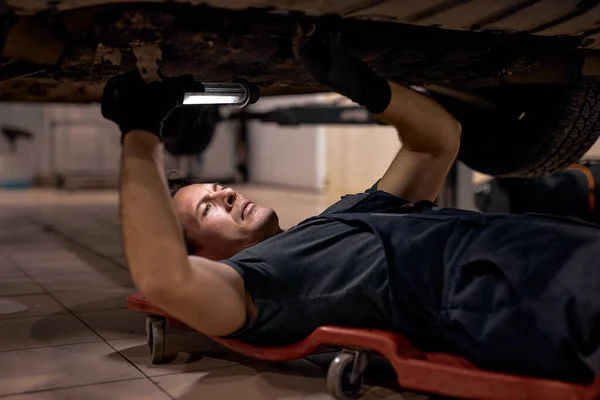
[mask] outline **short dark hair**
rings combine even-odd
[[[178,177],[172,178],[170,173],[167,178],[169,190],[171,197],[174,197],[178,191],[182,188],[193,184],[194,182],[187,178],[182,178]],[[182,222],[183,237],[188,255],[192,255],[196,254],[198,250],[198,246],[194,240],[188,235],[185,225]]]

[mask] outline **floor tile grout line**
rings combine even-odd
[[[51,297],[56,301],[56,300],[46,288],[37,282],[29,272],[19,266],[17,262],[10,256],[3,251],[2,250],[0,246],[0,253],[1,253],[8,259],[11,264],[19,270],[32,282],[36,285],[40,287],[44,292],[43,294],[49,295]],[[37,294],[41,294],[43,293],[39,293]]]
[[[13,258],[8,255],[5,251],[3,251],[1,245],[0,248],[0,254],[2,254],[10,263],[14,267],[25,275],[33,282],[37,285],[41,287],[32,277],[28,272],[19,266]],[[47,290],[43,288],[41,288],[45,291]]]
[[[122,358],[141,373],[143,377],[149,380],[160,390],[171,399],[176,399],[168,393],[152,379],[165,376],[177,375],[183,373],[180,371],[153,376],[147,375],[146,373],[111,344],[110,341],[119,340],[125,340],[130,338],[112,339],[108,340],[103,338],[95,331],[75,314],[73,314],[68,308],[67,311],[81,321],[84,325],[98,336],[100,340],[56,345],[40,346],[17,349],[4,350],[0,350],[0,354],[16,351],[30,350],[59,347],[71,346],[83,344],[104,343],[112,349]],[[242,364],[234,363],[235,364],[205,369],[201,369],[193,372],[220,370],[223,369],[236,367]],[[111,382],[101,382],[99,383],[95,383],[83,385],[77,385],[71,387],[80,387]],[[34,392],[53,390],[66,389],[66,387],[35,391]],[[140,379],[144,378],[133,378],[129,379],[110,381],[114,382]],[[265,363],[265,361],[257,360],[251,365]],[[0,395],[0,398],[5,397],[5,395]],[[18,393],[18,394],[29,393],[31,392]],[[30,317],[33,318],[41,318],[39,317]],[[62,303],[59,302],[63,307]]]
[[[103,342],[116,352],[122,358],[136,369],[156,387],[171,399],[175,399],[172,396],[156,383],[145,373],[138,367],[128,359],[118,350],[110,344],[108,340],[106,340],[76,314],[71,310],[44,287],[36,282],[31,275],[24,270],[20,268],[16,262],[0,249],[0,252],[8,259],[10,263],[23,272],[26,276],[43,289],[45,293],[64,308],[67,312],[69,314],[73,316],[96,335],[99,339],[98,341],[78,343],[68,344],[63,345],[45,346],[21,349],[4,350],[0,350],[0,353],[23,350],[53,347],[57,347],[89,343],[98,343]],[[66,236],[61,235],[64,239]]]
[[[39,296],[43,296],[48,294],[46,292],[42,293],[38,292],[34,292],[36,293],[26,293],[8,294],[4,294],[0,295],[0,298],[9,298],[20,297]],[[45,289],[39,285],[42,289]],[[17,319],[19,318],[14,318]]]
[[[117,351],[114,347],[110,345],[109,340],[119,340],[117,339],[106,339],[97,332],[77,314],[71,310],[57,298],[51,293],[49,293],[50,297],[52,298],[66,310],[70,314],[79,321],[97,336],[101,339],[100,340],[117,352],[121,355],[121,353]],[[104,311],[116,311],[114,310],[101,310]]]
[[[104,343],[117,353],[120,357],[136,369],[148,380],[162,392],[170,398],[174,399],[173,397],[155,382],[148,375],[122,354],[122,353],[109,343],[109,340],[105,339],[80,318],[70,310],[67,309],[63,304],[59,302],[67,311],[81,322],[96,335],[98,336],[99,340],[95,341],[48,346],[32,347],[23,349],[1,350],[0,353],[5,353],[15,351],[54,347],[60,347],[74,345],[96,343]],[[88,385],[78,385],[72,387],[89,386],[95,384],[90,384]],[[135,378],[133,379],[126,379],[124,380],[144,379],[142,378]],[[65,389],[63,388],[56,388],[51,390]],[[125,381],[123,380],[111,381],[114,382]],[[0,398],[5,396],[0,394]],[[103,383],[110,383],[108,382],[100,382]],[[113,340],[119,340],[118,338]]]
[[[22,271],[26,276],[43,289],[46,294],[63,307],[67,313],[66,315],[70,314],[78,320],[99,338],[99,340],[95,341],[49,346],[31,347],[23,349],[0,350],[0,353],[4,353],[12,351],[35,349],[53,347],[58,347],[90,343],[104,343],[116,352],[122,358],[136,369],[157,388],[171,399],[175,399],[172,396],[156,383],[152,379],[114,347],[81,318],[71,310],[44,287],[36,282],[30,274],[26,271],[21,269],[16,262],[0,249],[0,252],[9,260],[9,262]],[[82,386],[90,386],[88,385],[79,385]],[[0,397],[4,397],[2,394]]]
[[[259,360],[255,363],[243,364],[235,362],[230,365],[219,366],[205,369],[200,369],[189,371],[179,371],[167,373],[159,375],[151,376],[147,376],[151,379],[155,378],[159,378],[167,376],[172,376],[184,373],[193,372],[207,372],[221,370],[231,368],[236,368],[242,366],[250,367],[259,364],[269,364],[269,361]]]
[[[60,231],[58,227],[53,225],[50,232],[62,240],[67,240],[74,245],[103,259],[108,258],[101,254],[97,253],[86,246],[81,244],[79,241]],[[154,382],[153,378],[180,374],[181,371],[160,375],[153,377],[147,375],[143,371],[130,361],[119,351],[114,348],[109,342],[100,336],[101,341],[105,342],[123,358],[141,372],[144,377],[149,380],[170,398],[174,398],[170,394],[166,392]],[[83,321],[72,311],[54,297],[52,293],[48,292],[46,288],[42,286],[42,287],[46,293],[64,307],[67,311],[78,319],[91,330],[99,336],[94,330]],[[71,387],[82,387],[105,383],[134,380],[139,380],[144,378],[134,378],[130,379],[126,379],[106,382],[95,383],[83,385],[76,385]],[[208,369],[204,371],[209,371],[218,369],[235,367],[237,365],[233,364],[225,366]],[[57,388],[35,391],[34,392],[65,389],[68,387],[64,387],[62,388]],[[40,221],[35,221],[36,225],[40,225]],[[109,259],[112,265],[116,263]],[[26,275],[32,278],[25,270]],[[43,346],[46,347],[59,347],[57,346]],[[91,343],[99,343],[100,341],[96,342],[88,342]],[[10,261],[14,264],[14,259]],[[32,392],[24,392],[28,394]],[[0,397],[5,397],[3,394]]]
[[[108,345],[112,348],[104,338],[98,333],[88,324],[81,318],[71,310],[42,285],[37,283],[33,278],[27,271],[23,271],[23,273],[45,291],[46,296],[47,295],[60,305],[69,314],[79,321],[87,328],[97,336],[100,340]],[[9,260],[13,264],[18,267],[18,266],[14,260],[0,250],[0,253],[3,253]],[[99,341],[95,341],[93,342],[87,342],[90,343],[95,343]],[[56,347],[54,346],[42,346],[45,347]],[[34,348],[40,348],[39,346]]]
[[[74,238],[56,228],[52,223],[48,224],[44,222],[34,218],[30,217],[25,214],[17,214],[20,216],[28,220],[32,223],[40,227],[45,231],[50,232],[54,234],[64,240],[66,239],[72,243],[76,246],[88,252],[93,255],[98,257],[124,270],[128,271],[128,267],[99,252],[98,252]]]
[[[16,393],[4,394],[0,394],[0,398],[3,398],[11,396],[16,396],[28,394],[57,391],[62,390],[83,387],[99,385],[121,382],[133,381],[142,380],[146,379],[152,381],[146,377],[139,377],[137,378],[130,378],[91,383],[87,384],[76,385],[59,387],[45,389],[25,391]]]
[[[171,399],[174,400],[176,399],[172,396],[164,389],[151,379],[153,378],[149,376],[145,373],[145,372],[118,350],[113,346],[110,343],[106,342],[106,344],[110,347],[116,352],[127,362],[136,369],[143,375],[156,387]]]
[[[378,386],[373,386],[369,388],[370,389],[366,391],[361,395],[363,396],[370,395],[379,398],[384,399],[385,397],[374,392],[374,391],[377,387]],[[402,395],[400,394],[402,393],[398,392],[399,395]]]
[[[69,343],[50,345],[46,345],[30,347],[14,349],[0,350],[0,354],[18,351],[34,350],[58,347],[73,346],[84,344],[88,344],[99,343],[103,342],[106,343],[101,337],[100,340],[88,341],[81,342]]]
[[[24,274],[44,290],[46,294],[63,307],[67,312],[78,320],[98,337],[101,341],[105,343],[114,350],[126,360],[133,365],[129,360],[128,360],[105,339],[88,324],[81,318],[64,304],[50,292],[44,287],[40,284],[38,284],[28,272],[23,270]],[[15,266],[20,269],[15,261],[3,252],[0,250],[9,260]],[[71,239],[59,233],[61,232],[56,233],[64,239]],[[30,217],[19,215],[31,220]],[[141,370],[139,371],[145,376],[147,376]],[[46,347],[55,347],[53,346],[43,346]],[[134,364],[134,367],[138,369]]]
[[[123,358],[142,373],[146,377],[151,381],[170,398],[175,400],[176,399],[164,390],[155,382],[154,382],[153,378],[160,378],[158,377],[177,375],[183,373],[182,371],[178,371],[159,375],[152,376],[148,375],[140,368],[127,358],[121,351],[116,349],[112,344],[107,342],[108,345],[112,348]],[[233,363],[234,364],[216,367],[205,369],[194,370],[193,372],[197,372],[221,370],[222,369],[236,367],[243,364]],[[257,359],[255,363],[251,363],[252,365],[264,363],[268,363]]]
[[[116,265],[119,269],[128,271],[127,267],[123,268],[120,263],[114,261],[108,257],[102,255],[98,255],[97,253],[92,251],[86,247],[81,245],[74,240],[69,237],[64,235],[57,231],[56,230],[58,238],[62,241],[66,241],[83,250],[89,253],[93,256],[98,257],[105,261],[109,261],[110,264]],[[0,253],[4,255],[11,263],[17,269],[22,272],[35,284],[43,289],[44,293],[51,294],[41,283],[37,282],[35,278],[26,270],[20,267],[18,263],[4,250],[4,252],[0,245]],[[123,287],[118,284],[115,282],[116,286]],[[21,215],[25,218],[30,218],[25,216]]]

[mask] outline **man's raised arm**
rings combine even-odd
[[[428,200],[433,202],[438,194],[455,159],[459,150],[461,129],[460,123],[441,106],[433,100],[411,89],[389,82],[391,90],[391,100],[385,111],[379,116],[395,126],[402,142],[402,147],[379,182],[377,188],[410,201]]]
[[[402,148],[378,184],[379,189],[411,201],[428,200],[432,201],[436,198],[450,168],[458,152],[461,128],[460,124],[441,106],[431,99],[411,89],[392,83],[377,75],[365,64],[359,60],[350,58],[342,42],[341,33],[329,32],[318,25],[308,38],[299,30],[294,42],[295,50],[300,61],[316,80],[357,103],[363,105],[374,114],[392,124],[397,128],[403,144]]]
[[[178,221],[168,192],[164,169],[161,133],[163,120],[178,102],[166,83],[144,83],[136,70],[113,78],[107,83],[102,102],[102,114],[119,125],[122,133],[123,148],[121,162],[120,191],[120,208],[124,247],[129,268],[135,285],[153,304],[197,330],[208,335],[225,335],[233,332],[244,324],[246,317],[246,298],[242,278],[232,269],[223,264],[199,257],[188,258],[183,239],[181,226]]]

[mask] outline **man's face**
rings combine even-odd
[[[173,199],[176,211],[186,230],[188,235],[199,247],[199,255],[215,260],[229,258],[240,251],[276,234],[280,230],[277,216],[273,209],[256,204],[230,188],[226,188],[218,184],[194,184],[182,188],[176,193]]]

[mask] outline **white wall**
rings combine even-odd
[[[253,183],[281,185],[320,190],[325,188],[333,200],[343,194],[364,191],[376,182],[384,173],[401,146],[395,129],[388,126],[364,125],[366,126],[331,125],[288,127],[254,121],[250,125],[250,158],[249,162],[250,178]],[[249,111],[266,111],[274,108],[296,106],[311,104],[331,104],[353,106],[353,103],[339,95],[331,93],[315,95],[282,96],[271,98],[264,98]]]
[[[327,187],[332,196],[338,196],[349,193],[363,192],[374,184],[385,172],[401,147],[400,141],[395,128],[387,126],[332,126],[326,128],[327,166]]]
[[[325,169],[324,164],[325,138],[323,128],[316,126],[282,127],[276,124],[251,121],[248,129],[249,143],[249,156],[248,164],[250,181],[254,183],[289,186],[308,189],[322,189],[325,184]],[[292,96],[263,97],[257,104],[250,107],[249,112],[262,112],[281,107],[299,106],[307,104],[322,103],[324,97],[317,95],[296,95]]]
[[[317,190],[326,188],[334,198],[342,194],[361,191],[373,184],[385,171],[400,146],[395,130],[390,127],[360,126],[324,126],[281,127],[275,124],[251,122],[249,128],[250,153],[249,158],[250,179],[252,183],[280,185]],[[10,153],[9,142],[0,136],[0,182],[27,180],[35,176],[50,177],[54,173],[88,173],[117,176],[120,151],[120,133],[115,125],[101,116],[98,105],[49,105],[18,103],[0,103],[0,126],[11,126],[31,131],[35,135],[32,141],[18,140],[15,153]],[[229,179],[235,175],[235,125],[226,122],[219,125],[210,146],[201,157],[189,157],[183,166],[182,175],[190,167],[197,177],[212,179]],[[308,104],[338,103],[350,104],[334,94],[265,97],[249,110],[263,111],[278,107]],[[588,156],[600,158],[600,141],[588,152]],[[55,120],[61,123],[52,130],[51,122]],[[65,126],[64,121],[82,122]],[[476,182],[481,177],[476,173]]]
[[[585,156],[591,159],[593,159],[600,160],[600,140],[598,140],[588,151]]]
[[[0,184],[5,184],[17,181],[32,180],[38,160],[36,154],[40,147],[40,140],[44,134],[43,119],[43,106],[39,104],[24,104],[0,103],[0,128],[4,126],[8,126],[29,131],[33,134],[33,140],[28,140],[18,139],[16,143],[16,152],[11,151],[9,142],[4,135],[0,136]]]
[[[0,182],[30,180],[37,178],[43,181],[53,180],[56,175],[112,178],[115,183],[119,170],[119,160],[121,149],[120,137],[121,133],[116,125],[102,117],[99,104],[70,105],[59,104],[0,103],[0,126],[10,126],[31,131],[35,138],[31,141],[18,140],[16,153],[11,153],[9,143],[4,137],[0,137]],[[183,176],[190,168],[199,176],[228,179],[235,175],[235,135],[229,122],[224,122],[218,126],[210,146],[201,157],[192,156],[174,163],[169,162],[171,169],[182,166],[184,170],[180,171]]]
[[[102,118],[98,104],[85,105],[0,103],[0,126],[7,125],[30,130],[35,134],[33,142],[18,141],[16,154],[10,154],[8,143],[4,138],[0,138],[0,180],[29,180],[35,177],[45,180],[52,179],[56,174],[68,176],[80,175],[99,176],[114,176],[118,175],[120,148],[120,133],[116,125]],[[249,134],[250,146],[249,162],[252,182],[295,186],[315,189],[323,186],[325,181],[324,152],[324,138],[322,130],[316,127],[284,128],[268,124],[252,124]],[[218,126],[210,146],[200,157],[192,156],[175,161],[169,160],[168,171],[176,169],[182,176],[191,170],[196,177],[211,179],[229,179],[235,176],[235,139],[236,135],[234,123],[223,122]],[[315,96],[288,96],[273,98],[264,98],[254,109],[262,110],[277,106],[315,102]]]
[[[206,150],[201,155],[194,155],[175,157],[166,152],[166,172],[176,172],[178,177],[192,177],[195,179],[211,181],[229,180],[235,178],[237,173],[236,166],[235,141],[236,135],[234,123],[227,121],[223,121],[217,125],[211,142]]]
[[[42,150],[39,155],[40,165],[37,172],[39,176],[46,177],[56,174],[73,175],[113,176],[117,175],[119,170],[120,142],[120,131],[115,124],[103,118],[98,103],[88,105],[47,105],[45,109],[45,128],[46,134],[43,138]]]
[[[201,156],[201,162],[199,165],[199,176],[205,178],[212,180],[219,180],[230,179],[236,176],[235,160],[236,156],[235,152],[236,138],[235,128],[237,130],[236,124],[225,120],[217,125],[213,138],[209,146]]]

